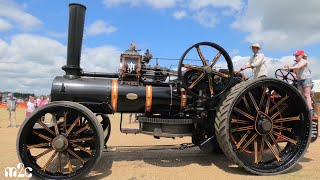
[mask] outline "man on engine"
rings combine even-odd
[[[251,50],[252,48],[253,55],[245,66],[241,67],[240,71],[239,72],[244,70],[248,68],[251,68],[253,72],[253,79],[264,77],[267,77],[267,68],[266,59],[264,55],[264,54],[258,52],[262,49],[261,48],[259,43],[255,43],[250,46]]]

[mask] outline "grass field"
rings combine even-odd
[[[135,180],[144,179],[148,180],[153,179],[167,179],[165,180],[178,179],[250,179],[254,180],[259,179],[289,179],[320,179],[320,139],[314,143],[310,144],[308,151],[302,159],[290,172],[281,175],[264,177],[262,176],[256,176],[248,173],[236,166],[231,164],[222,154],[209,154],[203,152],[196,147],[185,150],[178,150],[179,144],[191,142],[191,138],[184,138],[170,139],[162,138],[159,140],[155,139],[151,136],[141,134],[135,135],[120,134],[119,129],[120,115],[110,115],[112,125],[112,129],[109,144],[108,142],[109,149],[104,152],[101,159],[98,164],[92,171],[86,179],[122,179]],[[4,169],[9,166],[15,166],[18,162],[16,151],[16,138],[19,128],[6,128],[7,124],[7,113],[5,109],[0,109],[0,136],[0,171],[0,179],[5,179],[4,174]],[[17,109],[17,124],[21,125],[25,116],[25,109]],[[157,145],[171,145],[176,148],[161,148]],[[129,127],[136,126],[138,124],[128,124],[127,118],[124,124]],[[135,146],[133,147],[123,147],[125,146]],[[155,150],[154,147],[160,148]]]

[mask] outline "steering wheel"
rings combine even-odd
[[[233,65],[230,57],[228,53],[220,46],[214,43],[208,42],[200,42],[189,47],[183,54],[180,59],[178,67],[178,78],[181,83],[182,87],[187,91],[187,93],[195,97],[207,99],[212,99],[217,97],[225,92],[228,88],[234,76]],[[186,58],[190,53],[191,55],[194,50],[196,51],[195,55],[200,58],[201,62],[200,65],[194,60],[187,64],[185,62],[191,60]],[[202,50],[208,50],[209,54],[217,52],[216,56],[212,58],[211,63],[204,55]],[[223,72],[216,69],[217,62],[221,65],[227,65],[227,71]],[[221,56],[223,56],[224,60],[218,62],[218,61]],[[219,86],[220,88],[218,91],[215,87]],[[186,71],[183,70],[186,69]]]
[[[294,84],[296,81],[296,79],[293,73],[288,70],[278,69],[275,72],[275,76],[278,80],[279,79],[283,80],[289,83],[290,84]]]

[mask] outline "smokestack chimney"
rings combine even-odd
[[[71,3],[73,4],[69,4],[69,20],[68,39],[67,60],[67,64],[61,68],[66,72],[65,78],[66,77],[72,79],[74,78],[78,78],[80,75],[82,70],[80,67],[81,50],[82,44],[83,33],[84,27],[84,23],[86,7],[84,5]]]

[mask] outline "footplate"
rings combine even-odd
[[[156,118],[142,117],[138,117],[138,120],[141,122],[155,123],[166,124],[193,124],[192,119],[184,119],[182,118],[178,119],[174,119],[160,118]]]

